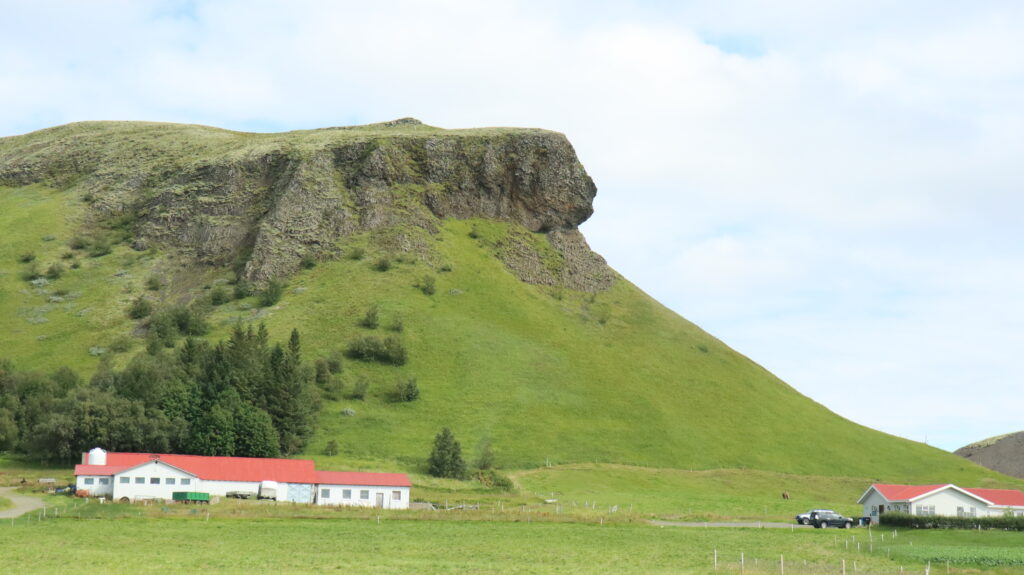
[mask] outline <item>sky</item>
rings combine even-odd
[[[141,120],[198,123],[238,130],[267,132],[370,123],[410,116],[443,128],[498,126],[542,127],[566,133],[598,187],[594,216],[581,227],[592,247],[631,282],[831,410],[858,423],[947,450],[1024,428],[1024,363],[1018,360],[1024,341],[1024,3],[1013,2],[775,0],[771,1],[376,1],[0,1],[0,137],[82,120]]]

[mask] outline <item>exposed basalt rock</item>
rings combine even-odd
[[[954,453],[985,467],[1014,477],[1024,478],[1024,431],[992,438],[963,447],[955,451]]]
[[[596,189],[564,135],[540,130],[502,129],[444,131],[407,118],[377,125],[274,134],[244,134],[204,127],[167,124],[98,122],[74,124],[0,140],[0,186],[45,183],[77,193],[88,199],[92,218],[129,217],[135,222],[133,244],[143,249],[152,245],[177,250],[203,263],[217,265],[237,264],[249,280],[260,282],[296,271],[303,256],[330,253],[339,238],[358,232],[373,232],[400,249],[421,251],[426,245],[417,233],[387,231],[398,226],[435,232],[439,218],[487,218],[518,224],[531,232],[545,233],[560,263],[537,251],[531,241],[505,245],[506,263],[525,281],[591,291],[605,289],[615,277],[601,258],[590,251],[576,227],[590,216]]]

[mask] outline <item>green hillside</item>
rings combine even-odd
[[[570,160],[558,160],[560,136],[538,131],[492,130],[449,132],[414,124],[267,135],[240,134],[193,126],[112,123],[69,126],[0,141],[0,354],[21,369],[49,372],[66,365],[88,376],[105,356],[119,366],[144,348],[146,321],[130,319],[125,310],[140,296],[162,305],[207,301],[211,292],[240,278],[260,284],[269,276],[288,281],[282,300],[264,309],[252,296],[209,308],[210,341],[224,338],[237,323],[265,322],[273,340],[285,340],[293,327],[301,331],[304,358],[337,357],[354,338],[367,335],[400,337],[409,359],[399,367],[345,358],[341,379],[347,391],[363,376],[371,383],[367,398],[326,401],[315,433],[305,451],[327,465],[421,471],[437,430],[450,426],[472,459],[479,442],[491,442],[499,467],[518,469],[577,463],[603,463],[685,470],[733,468],[802,475],[863,477],[869,480],[996,484],[999,476],[946,452],[868,429],[835,415],[611,272],[605,275],[580,245],[575,226],[590,214],[586,186],[570,188],[554,202],[544,198],[544,160],[563,181],[579,181]],[[416,402],[394,403],[388,396],[397,381],[415,377],[422,395]],[[508,202],[487,196],[526,170],[538,174]],[[26,281],[31,266],[44,273],[53,263],[64,271],[44,281]],[[371,306],[379,306],[380,325],[373,330],[358,324]],[[496,150],[527,164],[490,168]],[[110,253],[73,247],[84,240],[90,247],[109,242]],[[436,158],[430,150],[450,144],[460,151]],[[332,439],[340,448],[335,457],[321,455]],[[257,165],[278,166],[253,175]],[[367,176],[368,164],[384,176]],[[559,481],[545,477],[544,489]],[[294,228],[311,219],[310,229]]]

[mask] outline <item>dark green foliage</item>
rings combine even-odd
[[[898,527],[920,529],[993,529],[1015,531],[1024,531],[1024,516],[974,517],[939,516],[920,516],[897,512],[887,512],[879,516],[880,524],[887,527]]]
[[[152,305],[149,301],[142,297],[139,297],[129,306],[128,315],[131,319],[141,319],[149,316],[152,312]]]
[[[299,333],[294,330],[287,346],[270,345],[265,325],[257,329],[236,327],[229,339],[214,346],[188,336],[177,352],[167,352],[158,338],[151,354],[137,354],[121,372],[113,369],[105,359],[87,385],[72,371],[64,367],[48,377],[14,372],[9,362],[0,362],[0,449],[15,449],[49,461],[69,461],[97,444],[116,451],[180,452],[213,455],[268,457],[299,452],[312,433],[319,408],[319,393],[313,379],[314,370],[302,365]],[[177,332],[179,320],[189,330],[194,319],[172,309],[157,314],[167,330]]]
[[[404,329],[404,321],[400,315],[396,315],[392,320],[388,326],[388,330],[398,333],[402,332]]]
[[[251,284],[247,281],[243,279],[239,279],[234,285],[233,291],[235,299],[242,299],[253,295],[253,289]]]
[[[347,257],[352,260],[362,260],[365,256],[365,249],[360,246],[356,246],[349,249]]]
[[[373,269],[380,272],[386,272],[390,270],[392,266],[390,259],[386,258],[379,258],[373,265]]]
[[[335,374],[340,374],[343,370],[343,365],[341,356],[339,352],[334,352],[327,360],[327,366],[330,373]]]
[[[119,336],[112,341],[108,347],[110,351],[117,353],[122,353],[131,349],[133,341],[131,337],[127,336]]]
[[[67,251],[63,253],[62,252],[61,258],[65,260],[72,259],[76,256],[75,255],[72,251]]]
[[[21,272],[20,277],[24,280],[30,282],[43,276],[41,272],[40,272],[38,264],[36,262],[32,262]]]
[[[428,472],[431,476],[447,478],[462,479],[466,478],[466,466],[461,454],[461,445],[446,426],[435,438],[433,449],[428,460]]]
[[[315,267],[317,263],[315,257],[311,254],[307,254],[302,257],[300,264],[301,269],[311,269]]]
[[[427,274],[422,277],[417,283],[416,286],[426,295],[433,295],[436,289],[435,285],[437,280],[434,276]]]
[[[81,265],[79,261],[75,260],[70,264],[70,269],[79,269]]]
[[[68,245],[72,250],[82,250],[88,247],[89,243],[86,239],[80,236],[74,236],[69,240]]]
[[[33,252],[26,252],[18,255],[18,261],[21,263],[28,263],[32,262],[37,258]]]
[[[376,304],[372,304],[367,310],[363,318],[359,322],[360,326],[370,329],[376,329],[379,324],[379,306]]]
[[[332,377],[331,371],[330,371],[327,360],[321,359],[317,359],[314,364],[315,375],[314,380],[320,387],[325,388],[330,384]]]
[[[352,341],[346,349],[346,355],[354,359],[365,361],[373,361],[395,365],[404,365],[408,359],[406,350],[398,338],[390,336],[383,339],[373,336],[365,336]]]
[[[492,469],[481,469],[475,476],[480,483],[490,488],[502,491],[510,491],[515,487],[510,478],[497,472]]]
[[[231,301],[231,296],[227,290],[227,289],[222,286],[217,286],[210,291],[210,303],[214,306],[219,306]]]
[[[93,241],[89,247],[88,252],[88,256],[95,258],[101,257],[109,254],[113,251],[110,242],[104,238],[100,238]]]
[[[65,270],[62,265],[57,262],[53,262],[47,269],[45,275],[48,279],[52,280],[56,280],[60,278],[63,274]]]
[[[369,385],[370,384],[369,379],[365,376],[361,375],[357,380],[349,397],[356,400],[364,400],[368,391]]]
[[[155,276],[151,276],[146,279],[145,286],[147,290],[152,291],[159,291],[162,286],[162,282],[159,277]]]
[[[285,284],[277,280],[270,280],[267,285],[258,295],[258,303],[260,307],[269,307],[278,303],[283,295]]]
[[[336,456],[339,451],[339,446],[337,441],[332,439],[326,445],[324,451],[324,455],[331,456]]]
[[[419,398],[420,393],[417,385],[416,378],[412,377],[405,380],[398,380],[392,393],[393,400],[397,402],[412,402]]]
[[[478,457],[476,463],[477,468],[482,471],[492,469],[494,466],[494,454],[492,448],[490,439],[485,437],[480,443],[478,447]]]

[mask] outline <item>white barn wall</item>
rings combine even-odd
[[[113,499],[118,500],[126,497],[131,501],[142,499],[164,499],[171,500],[174,492],[192,492],[201,491],[201,481],[193,475],[166,464],[158,460],[140,465],[113,475]],[[120,482],[122,477],[128,477],[129,483]],[[159,479],[159,484],[150,483],[153,478]],[[167,479],[174,479],[173,485],[167,483]],[[138,478],[143,479],[142,483],[136,483]],[[187,480],[189,484],[182,484],[182,480]]]
[[[99,497],[111,497],[113,491],[113,487],[110,476],[83,475],[76,478],[76,492],[88,492],[90,496]],[[91,479],[91,484],[86,483]],[[101,482],[106,480],[106,485]]]
[[[408,509],[410,501],[410,487],[394,487],[354,485],[319,484],[317,488],[316,504],[332,506],[341,505],[368,507],[376,507],[377,494],[383,494],[383,508],[390,509]],[[351,490],[352,497],[348,499],[342,498],[345,489]],[[360,491],[368,491],[368,499],[360,499]],[[395,491],[399,491],[400,499],[392,499]],[[323,489],[329,490],[328,497],[323,497]]]

